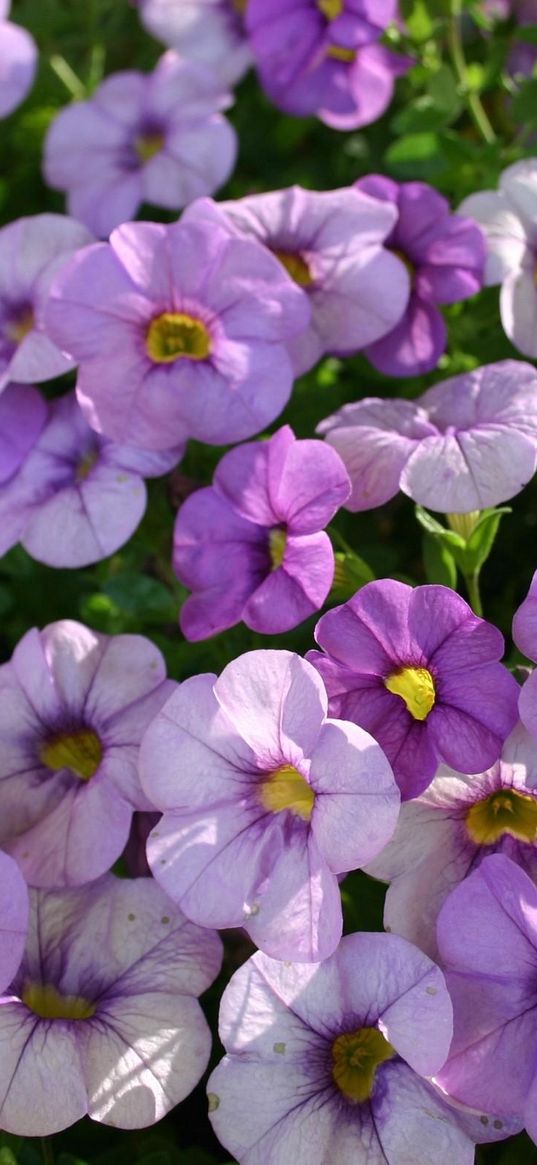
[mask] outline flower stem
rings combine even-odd
[[[461,33],[461,20],[463,4],[463,0],[450,0],[450,18],[448,34],[449,44],[452,61],[469,111],[476,126],[487,144],[493,144],[496,140],[496,135],[478,94],[470,89],[468,85],[468,73]]]
[[[467,590],[471,606],[475,614],[479,617],[483,617],[483,609],[480,592],[479,581],[479,571],[464,576]]]
[[[50,1137],[42,1137],[40,1138],[43,1161],[43,1165],[54,1165],[55,1158],[54,1157],[54,1153],[52,1145],[52,1141]]]

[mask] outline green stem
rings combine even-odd
[[[55,1158],[52,1145],[52,1141],[50,1137],[42,1137],[40,1138],[43,1161],[44,1165],[54,1165]]]
[[[461,86],[462,92],[475,125],[488,145],[496,142],[496,135],[478,94],[469,88],[467,77],[467,64],[464,51],[461,33],[461,20],[463,5],[463,0],[450,0],[450,20],[448,34],[449,44],[453,65]]]
[[[471,606],[475,614],[479,617],[483,617],[483,609],[480,592],[479,581],[479,572],[476,571],[471,574],[465,575],[465,582]]]

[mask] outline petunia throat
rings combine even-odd
[[[371,1097],[373,1091],[377,1069],[383,1063],[391,1059],[396,1055],[396,1051],[376,1027],[363,1027],[351,1033],[345,1033],[337,1037],[332,1045],[332,1077],[337,1087],[347,1100],[357,1103],[363,1103]]]
[[[203,322],[198,318],[182,313],[166,312],[157,316],[150,322],[146,335],[146,352],[155,363],[171,363],[181,358],[197,361],[205,360],[211,353],[211,337]]]
[[[415,720],[424,721],[427,717],[435,704],[436,696],[434,681],[430,672],[426,668],[404,667],[392,673],[383,681],[387,690],[403,699],[408,710]]]
[[[475,803],[466,813],[465,822],[468,833],[475,843],[482,846],[493,845],[505,836],[510,836],[520,841],[535,844],[537,840],[537,798],[520,792],[512,788],[503,788],[493,792],[487,797]]]
[[[92,729],[86,728],[80,728],[72,731],[55,733],[42,743],[39,750],[39,755],[42,762],[47,768],[54,772],[66,769],[81,780],[87,782],[95,775],[103,758],[103,748],[100,739]]]
[[[272,252],[282,264],[295,283],[303,288],[311,286],[314,281],[311,271],[308,264],[302,255],[298,252],[292,252],[281,249],[277,249]]]
[[[322,14],[330,21],[337,19],[344,12],[344,0],[317,0],[317,7]]]
[[[286,810],[305,821],[310,822],[315,802],[315,793],[310,785],[294,766],[286,764],[281,766],[262,781],[260,793],[261,802],[266,810],[274,813],[278,813]]]
[[[30,982],[25,985],[21,997],[22,1001],[34,1014],[43,1019],[52,1020],[60,1019],[65,1020],[85,1020],[90,1018],[95,1014],[96,1005],[80,996],[72,995],[62,995],[54,986]]]

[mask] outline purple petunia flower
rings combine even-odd
[[[440,908],[450,892],[491,853],[500,852],[514,860],[537,882],[537,743],[519,723],[504,745],[501,756],[488,771],[468,776],[441,765],[430,787],[417,799],[403,805],[395,834],[378,858],[368,865],[367,872],[376,878],[390,882],[385,904],[384,921],[386,928],[414,942],[432,956],[436,957],[436,921]]]
[[[189,436],[218,445],[250,437],[272,422],[286,404],[292,388],[292,369],[285,345],[290,338],[309,326],[309,307],[306,297],[287,275],[280,263],[255,241],[232,236],[229,230],[212,221],[182,222],[169,226],[152,223],[127,223],[112,233],[110,242],[88,247],[72,260],[54,283],[45,317],[51,334],[81,365],[76,389],[82,409],[93,428],[115,440],[151,449],[167,449]]]
[[[0,480],[0,555],[20,541],[33,558],[50,566],[75,568],[97,562],[113,553],[131,537],[145,513],[147,497],[144,477],[157,477],[173,469],[182,456],[183,447],[165,451],[147,451],[113,443],[90,430],[78,405],[75,393],[70,393],[50,404],[48,420],[18,471],[7,480]],[[0,422],[2,418],[2,403],[8,395],[13,411],[20,407],[19,420],[21,427],[28,412],[26,397],[19,403],[20,385],[13,399],[11,385],[0,398]]]
[[[505,645],[500,631],[474,615],[467,603],[450,588],[433,585],[413,587],[387,578],[366,584],[349,602],[326,613],[316,626],[315,639],[324,652],[310,652],[307,657],[318,669],[328,690],[330,714],[358,723],[376,738],[390,760],[404,800],[418,796],[430,783],[441,760],[462,773],[481,772],[496,761],[503,743],[517,721],[518,684],[499,660]]]
[[[8,855],[0,851],[0,990],[3,994],[9,986],[19,967],[26,943],[29,911],[29,898],[26,883],[16,862]]]
[[[248,0],[246,11],[246,28],[262,84],[275,104],[286,112],[299,116],[317,115],[326,124],[338,130],[351,130],[370,123],[382,115],[392,99],[395,79],[406,72],[412,63],[409,58],[398,56],[377,42],[387,27],[397,16],[397,0]]]
[[[95,1121],[130,1130],[155,1123],[192,1091],[208,1065],[211,1043],[210,1031],[196,998],[214,981],[221,964],[221,943],[217,935],[190,924],[151,879],[128,880],[106,875],[91,887],[57,892],[32,891],[29,934],[23,961],[0,1005],[0,1120],[2,1129],[21,1136],[47,1136],[68,1127],[88,1113]]]
[[[38,56],[35,42],[27,30],[9,21],[8,18],[11,6],[11,0],[0,0],[0,119],[8,116],[27,96],[34,82]]]
[[[150,641],[139,635],[104,636],[68,619],[50,625],[40,632],[33,628],[20,640],[10,662],[0,667],[0,734],[3,741],[0,760],[0,845],[17,859],[29,884],[46,887],[76,885],[98,878],[119,856],[127,843],[133,811],[154,809],[141,790],[137,768],[139,744],[144,731],[174,689],[173,681],[167,681],[163,657]]]
[[[287,651],[252,651],[229,663],[219,678],[204,674],[185,681],[148,728],[140,753],[140,774],[147,796],[164,815],[148,840],[148,861],[155,877],[193,921],[216,928],[243,926],[255,943],[273,957],[310,961],[330,956],[341,937],[342,919],[338,875],[362,865],[380,851],[394,831],[400,798],[388,761],[375,740],[354,725],[326,719],[327,696],[319,675],[307,662]]]
[[[12,222],[0,230],[0,392],[9,381],[29,383],[51,379],[74,367],[74,362],[52,342],[44,324],[44,312],[52,279],[59,269],[79,249],[91,242],[91,236],[84,226],[70,218],[53,214],[41,214]]]
[[[393,228],[396,218],[396,208],[362,195],[357,202],[357,192],[351,189],[323,192],[309,191],[296,186],[286,190],[253,196],[217,205],[239,233],[255,237],[273,252],[308,297],[313,317],[309,329],[289,342],[295,375],[300,375],[310,368],[327,352],[344,355],[354,352],[391,330],[404,313],[410,291],[408,275],[398,260],[384,249],[383,243]]]
[[[242,77],[251,63],[251,55],[246,37],[243,18],[248,0],[179,0],[138,0],[141,22],[150,33],[179,52],[184,58],[204,64],[225,84],[232,85]]]
[[[258,952],[235,973],[221,1000],[220,1034],[227,1053],[208,1081],[210,1119],[219,1138],[241,1165],[400,1165],[474,1165],[474,1142],[501,1137],[486,1117],[453,1108],[426,1079],[445,1062],[452,1031],[452,1010],[443,975],[428,958],[404,940],[393,935],[364,933],[345,936],[333,956],[318,966],[282,964]]]
[[[500,504],[517,494],[534,475],[537,464],[537,373],[530,364],[507,360],[440,382],[415,401],[369,398],[345,406],[316,426],[342,458],[354,488],[345,508],[353,511],[366,510],[384,504],[401,490],[419,504],[444,513],[469,513]]]
[[[89,101],[76,103],[58,113],[49,130],[45,144],[44,171],[47,184],[68,194],[68,212],[85,224],[98,237],[108,236],[115,227],[133,218],[144,201],[169,210],[179,210],[193,200],[216,190],[228,179],[235,161],[237,144],[235,132],[221,113],[232,101],[209,71],[168,51],[149,76],[133,70],[112,75],[101,84]]]
[[[38,438],[47,420],[47,404],[34,386],[9,384],[0,396],[0,497],[3,486],[19,468]]]
[[[331,541],[323,529],[349,495],[350,483],[338,454],[316,440],[296,440],[290,426],[285,426],[267,441],[239,446],[226,454],[219,463],[211,487],[195,491],[180,507],[175,526],[173,566],[180,580],[194,592],[181,609],[180,622],[184,635],[191,640],[203,639],[242,620],[254,630],[273,635],[291,629],[322,606],[332,585],[335,564]]]
[[[485,242],[481,230],[469,218],[451,214],[448,202],[432,186],[419,182],[399,183],[380,175],[371,175],[357,181],[355,189],[397,206],[399,213],[398,221],[386,243],[406,266],[411,278],[411,295],[405,314],[391,333],[366,348],[365,353],[375,368],[389,376],[411,376],[433,370],[446,347],[446,327],[438,305],[457,302],[475,294],[482,288],[486,254]]]
[[[489,857],[453,891],[442,908],[438,923],[438,943],[454,1008],[454,1035],[449,1059],[439,1075],[440,1084],[457,1099],[472,1106],[493,1108],[501,1116],[523,1122],[532,1138],[537,1142],[537,1077],[535,1055],[535,1031],[537,1018],[537,889],[526,873],[506,856],[498,854]]]

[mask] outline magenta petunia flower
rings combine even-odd
[[[69,218],[53,214],[42,214],[17,220],[0,229],[0,392],[9,381],[29,383],[51,379],[74,367],[74,362],[52,342],[45,326],[44,314],[51,281],[58,270],[79,249],[91,242],[91,236],[85,227]]]
[[[0,484],[0,555],[20,541],[33,558],[50,566],[75,568],[97,562],[113,553],[131,537],[145,513],[147,494],[144,479],[159,476],[173,469],[181,458],[184,447],[159,452],[142,450],[108,441],[89,428],[78,405],[75,393],[70,393],[50,404],[49,418],[18,471]],[[8,395],[14,412],[22,386],[16,386],[17,399],[13,399],[11,385],[0,398],[0,422],[2,418],[2,403]],[[27,409],[19,413],[21,427]],[[0,474],[2,464],[0,443]]]
[[[197,997],[211,985],[221,966],[221,942],[217,935],[190,924],[152,879],[125,880],[106,875],[92,886],[64,891],[32,891],[29,935],[22,963],[0,1005],[0,1121],[3,1130],[22,1136],[47,1136],[68,1127],[86,1114],[103,1123],[128,1130],[152,1125],[189,1094],[206,1069],[212,1040]]]
[[[273,256],[253,240],[233,237],[228,229],[213,222],[182,222],[169,226],[152,223],[125,224],[113,232],[110,241],[87,248],[70,262],[54,283],[46,314],[47,326],[55,340],[80,363],[77,391],[81,406],[91,426],[114,440],[145,448],[168,449],[189,435],[214,445],[235,442],[254,435],[274,420],[289,399],[293,377],[286,342],[309,325],[309,302]]]
[[[399,794],[386,758],[375,740],[354,725],[326,719],[327,698],[321,679],[307,662],[287,651],[251,651],[230,663],[219,678],[204,674],[185,681],[148,728],[140,753],[140,774],[146,794],[164,815],[148,840],[148,859],[153,875],[190,918],[202,925],[220,928],[242,926],[260,948],[277,958],[310,961],[329,957],[341,937],[342,919],[338,875],[362,865],[381,850],[393,832],[399,809]]]
[[[452,1033],[452,1009],[442,973],[424,954],[393,934],[347,934],[332,957],[315,966],[282,964],[258,952],[236,972],[222,997],[219,1032],[227,1054],[208,1079],[209,1116],[218,1137],[241,1165],[415,1165],[474,1165],[474,1143],[507,1135],[494,1129],[489,1117],[452,1108],[427,1079],[445,1062]]]
[[[20,640],[10,662],[0,667],[0,734],[3,741],[0,760],[0,845],[17,859],[30,885],[47,887],[77,885],[96,879],[119,857],[127,842],[133,811],[154,809],[141,789],[137,768],[139,744],[144,731],[174,689],[173,683],[166,680],[165,663],[159,651],[145,637],[134,635],[104,636],[68,619],[50,625],[40,632],[33,628]]]
[[[355,189],[397,206],[399,217],[391,235],[386,242],[406,266],[411,278],[411,296],[403,318],[388,335],[368,346],[365,353],[375,368],[389,376],[412,376],[430,371],[435,368],[446,346],[447,335],[445,323],[438,305],[457,302],[475,294],[483,285],[486,250],[484,237],[479,227],[469,218],[451,214],[448,202],[432,186],[419,182],[399,183],[380,175],[370,175],[357,181]]]
[[[310,652],[307,657],[318,669],[328,690],[330,714],[358,723],[376,738],[390,760],[404,800],[418,796],[431,782],[441,761],[464,773],[478,773],[495,763],[504,741],[517,721],[518,684],[500,662],[504,647],[503,637],[496,628],[474,615],[467,603],[450,588],[433,585],[411,587],[395,580],[385,579],[366,584],[350,601],[324,614],[316,626],[315,639],[324,652]]]
[[[399,56],[377,43],[387,27],[397,16],[397,0],[254,0],[247,0],[246,23],[250,44],[263,86],[275,104],[286,112],[299,116],[317,115],[323,122],[338,130],[351,130],[370,123],[382,115],[392,99],[396,78],[406,72],[412,63],[409,58]]]
[[[0,119],[8,116],[27,96],[34,82],[38,59],[36,44],[27,30],[8,20],[12,0],[0,0]]]
[[[403,805],[394,836],[382,853],[367,866],[367,873],[390,883],[386,899],[384,921],[386,928],[414,942],[431,956],[436,958],[436,921],[440,908],[450,892],[491,853],[499,852],[515,860],[537,884],[537,743],[519,722],[503,746],[501,757],[484,773],[465,775],[441,765],[431,785],[419,798]]]
[[[366,510],[384,504],[400,490],[428,509],[449,513],[469,513],[500,504],[518,493],[534,475],[537,465],[537,373],[531,365],[507,359],[440,382],[415,401],[368,398],[346,405],[316,427],[342,458],[354,487],[345,507],[352,511]]]
[[[286,190],[253,196],[219,205],[238,232],[255,237],[273,252],[308,297],[313,317],[309,329],[289,342],[289,347],[296,376],[310,369],[326,352],[345,355],[356,351],[390,331],[404,313],[410,290],[408,274],[396,258],[382,247],[396,220],[396,208],[363,195],[356,201],[357,192],[350,189],[323,192],[309,191],[296,186]]]
[[[323,529],[349,495],[350,483],[340,458],[331,448],[316,440],[296,440],[290,426],[285,426],[267,441],[239,446],[226,454],[219,463],[211,487],[195,491],[180,507],[175,526],[173,566],[180,580],[194,592],[181,608],[180,621],[184,635],[192,641],[210,636],[242,620],[254,630],[273,635],[290,629],[322,607],[332,585],[335,562],[330,539]]]
[[[16,862],[8,855],[0,851],[0,991],[5,992],[18,970],[25,949],[29,914],[29,896],[25,880]]]
[[[138,0],[141,21],[147,30],[164,43],[175,49],[186,59],[200,62],[209,68],[226,85],[232,85],[242,77],[251,63],[251,55],[244,28],[244,14],[248,0],[179,0]]]
[[[506,856],[498,854],[489,857],[453,891],[442,908],[438,923],[438,943],[454,1008],[454,1035],[449,1059],[439,1075],[440,1084],[455,1098],[474,1107],[492,1107],[502,1117],[522,1121],[533,1140],[537,1142],[537,1076],[535,1056],[535,1032],[537,1019],[537,889],[526,873]]]
[[[34,386],[9,384],[0,396],[0,496],[4,484],[18,469],[36,442],[47,420],[47,404]]]
[[[106,237],[116,226],[133,218],[144,201],[169,210],[178,210],[200,196],[210,194],[224,184],[233,169],[237,150],[236,134],[221,112],[231,104],[231,98],[209,71],[169,51],[160,59],[153,73],[147,75],[133,70],[108,76],[88,101],[76,103],[60,111],[50,127],[45,143],[44,174],[48,185],[67,193],[69,213],[82,222],[98,237]]]

